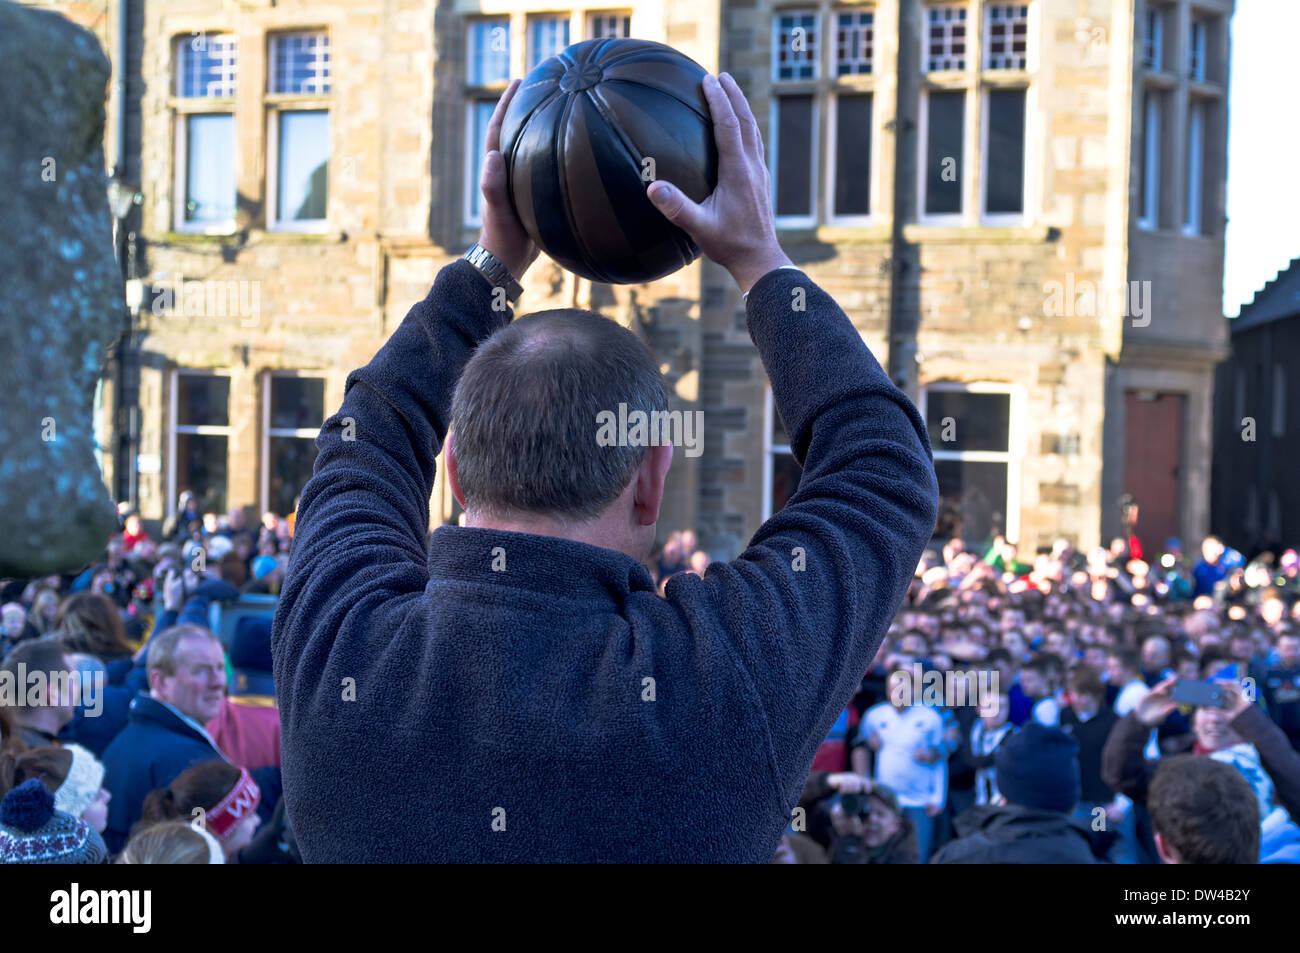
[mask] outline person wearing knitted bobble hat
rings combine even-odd
[[[33,777],[9,791],[0,802],[0,864],[100,864],[107,861],[108,851],[101,836],[85,820],[56,810],[54,796],[40,779]]]
[[[996,782],[999,794],[994,804],[975,806],[958,817],[954,824],[958,837],[937,853],[931,862],[941,864],[1092,864],[1102,862],[1089,828],[1069,815],[1080,799],[1081,785],[1077,741],[1060,729],[1031,722],[1001,744],[995,756]]]
[[[83,820],[101,835],[107,825],[107,812],[111,794],[102,785],[105,768],[88,750],[77,744],[53,745],[25,749],[12,743],[0,753],[0,796],[30,779],[39,779],[55,797],[55,810]]]

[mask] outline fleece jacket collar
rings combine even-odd
[[[605,602],[618,607],[631,592],[656,592],[653,578],[644,566],[624,553],[563,538],[500,530],[452,526],[436,528],[431,537],[429,559],[431,586],[441,581],[456,581],[510,590],[522,590],[554,599],[567,599],[589,603]]]

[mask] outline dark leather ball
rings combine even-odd
[[[717,183],[717,156],[709,110],[701,84],[707,71],[688,57],[663,44],[635,39],[602,39],[579,42],[537,66],[522,82],[504,117],[501,138],[511,201],[527,233],[559,265],[592,281],[621,284],[647,282],[671,273],[695,260],[700,250],[685,232],[668,222],[645,195],[650,181],[666,179],[696,202],[706,199]]]

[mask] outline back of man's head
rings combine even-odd
[[[66,715],[62,720],[66,722],[72,715],[72,668],[60,641],[52,639],[26,641],[11,652],[0,667],[4,680],[12,687],[12,695],[0,709],[0,720],[5,738],[39,709],[54,708],[64,710]]]
[[[1001,743],[995,755],[995,773],[998,792],[1011,804],[1035,810],[1067,813],[1073,810],[1081,795],[1081,780],[1077,742],[1062,730],[1031,721]]]
[[[1234,767],[1204,756],[1181,755],[1162,760],[1149,788],[1147,803],[1161,856],[1168,863],[1193,864],[1255,864],[1259,860],[1261,821],[1257,801],[1250,785]]]
[[[557,309],[524,316],[496,332],[476,350],[463,371],[453,399],[452,424],[459,483],[469,511],[500,518],[531,514],[581,522],[596,518],[627,488],[646,454],[646,446],[603,446],[598,442],[599,416],[608,411],[621,420],[620,403],[628,415],[668,410],[667,387],[650,351],[636,335],[604,315],[573,309]]]

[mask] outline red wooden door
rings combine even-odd
[[[1180,469],[1184,398],[1183,394],[1161,394],[1143,391],[1128,391],[1125,396],[1126,414],[1123,492],[1131,495],[1139,507],[1137,534],[1149,559],[1162,550],[1167,538],[1179,535]]]

